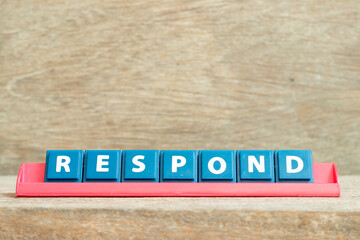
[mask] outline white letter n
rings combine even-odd
[[[248,172],[253,173],[254,171],[253,167],[255,166],[258,171],[258,172],[262,173],[266,172],[265,171],[264,156],[260,156],[260,162],[258,162],[255,156],[248,156]]]

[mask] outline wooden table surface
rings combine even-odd
[[[162,239],[170,237],[174,239],[277,239],[360,239],[360,176],[340,176],[341,192],[341,198],[18,198],[14,196],[16,176],[1,176],[0,181],[0,238],[60,239]]]
[[[44,162],[46,149],[313,149],[314,162],[335,162],[341,175],[360,174],[360,100],[360,0],[333,1],[261,0],[248,1],[200,0],[139,0],[112,1],[35,0],[31,1],[0,1],[0,175],[16,175],[21,162]]]

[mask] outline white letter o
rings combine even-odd
[[[213,157],[213,159],[212,157],[208,163],[208,168],[210,172],[217,175],[223,173],[226,169],[226,163],[224,159],[219,157]],[[214,167],[214,165],[215,161],[219,161],[220,163],[220,169],[216,170]]]

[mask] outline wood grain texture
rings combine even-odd
[[[0,174],[16,174],[21,162],[44,162],[46,149],[312,149],[315,162],[336,162],[341,174],[360,174],[360,4],[359,0],[331,1],[264,1],[226,1],[222,0],[168,1],[44,1],[33,1],[0,1]]]
[[[351,239],[358,240],[360,236],[360,176],[344,176],[340,178],[342,196],[338,198],[16,198],[14,193],[16,176],[1,176],[0,181],[0,239],[7,239],[115,239],[212,239],[216,238],[227,239],[302,239]]]

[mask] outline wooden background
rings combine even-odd
[[[44,162],[46,149],[312,149],[315,162],[336,162],[341,174],[360,174],[360,2],[356,0],[332,1],[269,1],[263,0],[221,1],[158,1],[44,1],[0,1],[0,175],[16,174],[21,162]]]

